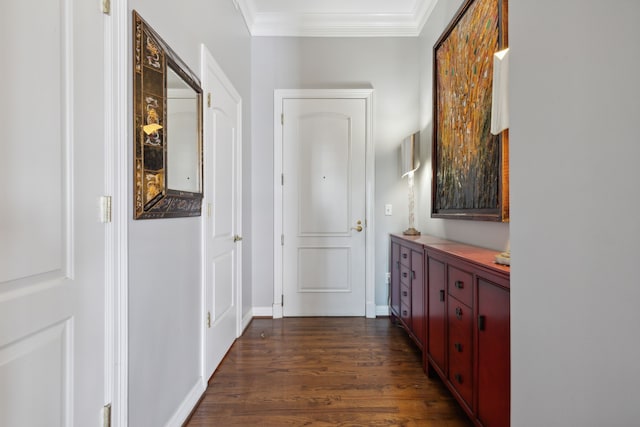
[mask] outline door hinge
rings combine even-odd
[[[281,186],[285,185],[284,184],[284,175],[282,172],[281,177]]]
[[[281,234],[281,246],[285,245],[284,244],[284,236],[285,235]]]
[[[281,298],[281,306],[285,305],[284,304],[284,296],[282,293]]]
[[[207,327],[210,328],[211,328],[211,314],[209,310],[207,313]]]
[[[108,404],[103,407],[103,427],[111,427],[111,404]]]
[[[103,14],[110,15],[110,0],[102,0],[102,10]]]
[[[112,219],[112,196],[100,196],[100,221],[103,223],[111,223]]]
[[[211,108],[212,103],[211,96],[211,92],[208,92],[207,95],[207,104],[208,108]]]
[[[211,203],[207,203],[207,217],[211,217],[212,213],[212,205]]]
[[[284,123],[284,115],[285,114],[281,113],[281,124],[283,127]]]

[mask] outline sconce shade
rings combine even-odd
[[[417,169],[420,165],[418,149],[419,145],[419,132],[416,132],[403,140],[401,144],[401,176],[403,177]]]
[[[496,135],[509,127],[508,77],[509,73],[509,47],[494,54],[493,69],[492,103],[491,118],[491,133]]]
[[[143,130],[145,133],[145,134],[149,135],[163,128],[162,127],[162,126],[156,123],[152,123],[143,126]]]

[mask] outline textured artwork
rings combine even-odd
[[[490,133],[493,66],[493,54],[506,46],[506,22],[507,0],[470,0],[465,3],[434,47],[434,112],[432,217],[508,221],[508,135],[495,136]]]

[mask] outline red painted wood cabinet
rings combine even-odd
[[[391,306],[391,314],[394,319],[400,322],[420,349],[424,350],[426,318],[425,320],[424,253],[422,245],[416,244],[400,239],[393,239],[390,252],[391,284],[390,294]]]
[[[476,426],[503,427],[510,424],[510,269],[492,262],[497,252],[428,236],[411,237],[391,234],[391,315],[400,320],[414,340],[423,351],[424,367],[427,374],[438,374]],[[413,301],[422,297],[422,303]],[[403,252],[407,254],[403,265]]]

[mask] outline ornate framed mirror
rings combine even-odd
[[[144,219],[200,216],[202,199],[202,90],[198,78],[161,38],[140,16],[137,12],[133,10],[133,71],[134,157],[134,219]]]

